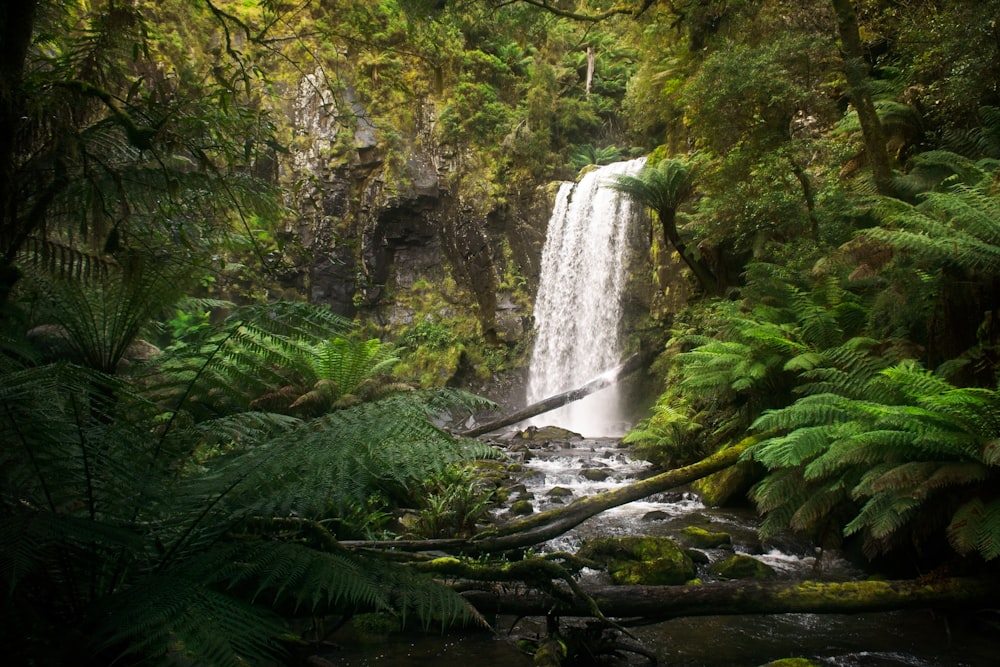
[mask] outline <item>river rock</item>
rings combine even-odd
[[[776,572],[772,567],[750,556],[737,554],[717,563],[711,567],[712,573],[722,579],[745,579],[762,580],[776,577]]]
[[[545,426],[541,427],[533,426],[529,426],[515,436],[523,440],[532,440],[536,441],[541,440],[569,441],[582,440],[584,436],[569,430],[554,426]]]
[[[697,526],[688,526],[681,530],[679,536],[682,543],[691,547],[703,549],[709,549],[718,548],[732,543],[732,538],[728,533],[720,532],[713,532]]]
[[[550,498],[565,498],[573,495],[573,491],[565,487],[557,486],[549,490],[546,495]]]
[[[695,577],[695,567],[690,557],[674,542],[668,538],[647,536],[597,538],[585,544],[578,553],[580,557],[596,561],[605,565],[613,583],[621,585],[672,585],[681,584]]]
[[[701,497],[702,502],[709,507],[719,507],[737,499],[745,499],[746,494],[757,478],[755,465],[751,462],[740,462],[694,482],[693,487]]]
[[[597,482],[606,480],[610,476],[607,471],[600,468],[586,468],[581,473],[582,476],[589,481],[593,481]]]
[[[707,554],[697,549],[690,548],[685,550],[685,552],[692,560],[697,565],[708,565],[711,561]]]
[[[534,507],[530,501],[526,500],[517,500],[510,506],[509,513],[513,516],[524,516],[532,514],[534,511]]]

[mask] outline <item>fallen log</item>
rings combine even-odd
[[[735,464],[745,450],[763,436],[752,436],[693,464],[668,471],[615,489],[578,499],[570,504],[509,522],[467,539],[384,541],[347,541],[340,543],[348,548],[387,549],[398,551],[443,551],[468,554],[494,553],[534,546],[564,533],[603,511],[687,484]]]
[[[603,511],[690,483],[735,464],[746,449],[760,438],[752,436],[693,464],[675,469],[604,492],[581,498],[567,505],[512,521],[473,538],[473,542],[480,552],[495,552],[532,546],[556,537],[564,533]]]
[[[798,582],[775,582],[741,581],[679,586],[594,586],[582,588],[590,599],[570,595],[558,597],[523,586],[500,585],[487,589],[466,590],[461,594],[483,614],[501,614],[525,616],[543,616],[550,613],[560,616],[593,616],[594,602],[606,618],[640,618],[644,621],[659,621],[682,617],[717,615],[749,615],[799,613],[829,614],[854,613],[924,608],[973,610],[982,606],[994,606],[1000,589],[1000,579],[993,577],[916,580],[831,582],[804,581]]]
[[[578,388],[555,395],[534,403],[503,417],[460,433],[461,436],[470,438],[485,434],[566,405],[614,384],[622,378],[643,366],[643,357],[639,354],[634,354],[622,364],[592,381]]]

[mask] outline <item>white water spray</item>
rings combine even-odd
[[[530,367],[527,397],[529,403],[578,387],[621,363],[621,326],[625,272],[637,217],[629,198],[606,185],[615,175],[635,175],[641,170],[646,158],[604,166],[590,172],[577,184],[567,183],[561,185],[549,223],[543,252],[539,288],[534,310],[537,336]],[[538,417],[532,423],[557,425],[590,437],[621,436],[625,428],[616,384],[580,400]]]

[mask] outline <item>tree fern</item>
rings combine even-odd
[[[0,532],[6,546],[0,561],[0,584],[6,592],[4,617],[18,620],[5,624],[3,638],[14,654],[35,652],[45,637],[67,633],[94,638],[84,646],[65,642],[75,659],[132,663],[186,659],[205,664],[233,664],[269,660],[286,648],[274,611],[346,615],[358,609],[387,609],[437,624],[478,618],[458,595],[393,563],[352,556],[337,546],[337,532],[348,522],[355,507],[375,497],[400,497],[451,462],[493,453],[488,447],[455,438],[431,423],[446,411],[482,403],[453,389],[430,394],[412,392],[342,410],[311,421],[247,410],[234,412],[231,395],[210,389],[224,374],[206,378],[208,364],[194,365],[194,357],[170,353],[144,383],[134,386],[101,373],[64,364],[23,369],[6,357],[0,377],[0,433],[4,437]],[[277,306],[243,311],[228,331],[259,331],[254,343],[275,356],[294,347],[286,337],[343,323],[314,309]],[[217,340],[213,349],[221,356],[229,349]],[[263,324],[248,317],[248,313],[265,315]]]
[[[638,176],[618,175],[608,186],[632,198],[638,203],[654,211],[659,219],[663,235],[663,242],[676,250],[684,262],[688,265],[701,287],[710,295],[716,295],[720,288],[719,278],[699,254],[692,251],[680,234],[677,223],[678,208],[693,195],[695,187],[695,177],[703,162],[699,155],[688,158],[664,159],[654,165],[645,165]]]
[[[1000,200],[989,189],[989,172],[982,172],[979,183],[972,185],[955,183],[948,191],[925,193],[919,205],[913,206],[897,200],[883,200],[876,212],[887,225],[869,230],[864,233],[871,238],[888,243],[900,250],[912,254],[918,259],[939,266],[950,266],[995,275],[1000,265]]]
[[[116,373],[120,363],[136,337],[152,318],[179,298],[189,285],[190,267],[166,257],[155,258],[139,254],[122,254],[117,258],[105,257],[108,263],[101,275],[83,279],[77,275],[60,275],[55,266],[56,274],[40,269],[30,271],[22,293],[36,302],[36,324],[53,326],[49,342],[54,344],[58,356],[67,356],[80,363],[108,373]]]
[[[336,337],[315,343],[299,342],[301,352],[296,370],[300,378],[299,387],[287,386],[280,389],[277,394],[267,394],[255,400],[254,404],[277,404],[297,414],[320,414],[332,408],[375,397],[379,391],[401,386],[386,381],[384,377],[399,360],[393,353],[393,347],[376,339],[361,341]]]
[[[809,497],[816,494],[828,499],[835,489],[845,490],[840,510],[855,513],[844,526],[844,535],[863,534],[869,555],[891,549],[907,529],[914,529],[917,521],[927,524],[935,514],[929,511],[939,499],[960,490],[976,499],[996,483],[999,472],[992,451],[999,433],[997,419],[1000,396],[993,390],[955,387],[910,362],[900,362],[866,378],[859,391],[855,383],[844,394],[826,393],[806,396],[787,407],[764,414],[754,425],[757,429],[781,429],[786,433],[760,441],[748,454],[773,471],[799,479]],[[985,558],[995,558],[997,545],[971,537],[972,533],[992,535],[993,527],[980,524],[966,530],[968,522],[954,517],[973,517],[971,510],[956,509],[947,532],[957,551],[971,552],[970,544]],[[795,514],[785,503],[801,503],[797,498],[784,501],[762,483],[754,493],[764,511],[780,511],[772,526],[787,520],[796,529],[815,530],[821,513]]]
[[[348,321],[325,308],[303,303],[279,302],[270,304],[243,307],[233,312],[222,322],[203,331],[191,340],[168,350],[148,372],[148,390],[165,405],[181,400],[179,408],[200,411],[215,403],[216,411],[230,408],[242,410],[250,407],[253,400],[286,386],[299,383],[298,371],[302,366],[302,346],[312,341],[345,336],[352,326]],[[226,397],[223,403],[218,397]]]

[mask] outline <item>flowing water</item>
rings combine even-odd
[[[625,271],[638,222],[636,212],[629,199],[605,185],[617,175],[636,175],[645,163],[643,158],[593,169],[577,183],[565,183],[560,187],[549,223],[542,258],[539,288],[534,308],[536,340],[530,365],[527,398],[529,403],[581,386],[619,364],[622,356],[621,328]],[[611,386],[586,398],[549,413],[536,423],[555,425],[592,437],[621,435],[624,431],[617,389]]]

